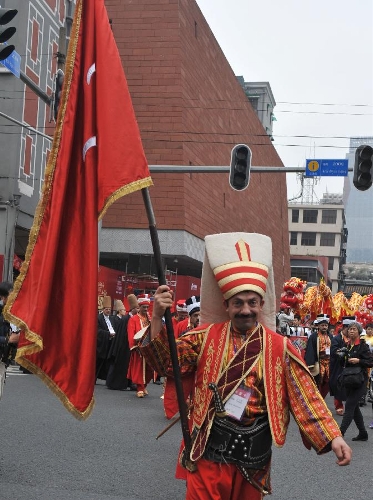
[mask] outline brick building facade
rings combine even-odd
[[[150,165],[229,165],[230,151],[235,144],[242,143],[249,145],[253,153],[253,166],[281,166],[282,162],[251,106],[199,8],[194,0],[106,0],[107,9],[122,60],[140,129],[146,155]],[[179,273],[197,276],[200,271],[203,252],[203,239],[206,234],[235,231],[261,232],[271,236],[273,243],[275,277],[278,297],[283,283],[290,275],[286,188],[286,174],[252,173],[249,188],[243,192],[235,192],[228,185],[228,174],[171,174],[153,174],[154,187],[150,188],[165,266],[178,268]],[[130,272],[148,272],[152,252],[145,211],[140,192],[119,200],[110,208],[103,221],[100,244],[102,262],[106,265],[117,265]],[[147,263],[141,268],[141,259]],[[136,264],[130,261],[137,256]]]

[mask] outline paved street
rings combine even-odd
[[[181,432],[179,423],[157,442],[154,438],[167,424],[163,414],[160,386],[150,384],[148,398],[137,399],[134,392],[108,391],[101,381],[95,391],[96,405],[90,418],[85,423],[74,420],[57,399],[34,375],[21,375],[12,373],[7,379],[3,398],[0,403],[2,427],[1,439],[2,451],[0,461],[0,499],[35,500],[180,500],[184,498],[185,487],[183,482],[174,479],[174,469]],[[303,447],[297,429],[292,422],[285,447],[281,450],[274,449],[273,478],[273,500],[320,500],[356,500],[371,499],[373,488],[372,468],[373,446],[373,429],[368,443],[352,443],[351,439],[357,432],[353,424],[345,437],[354,450],[353,464],[347,468],[338,468],[332,455],[318,456]],[[371,409],[369,405],[363,409],[367,425],[371,417]]]

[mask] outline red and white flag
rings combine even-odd
[[[17,354],[17,360],[21,365],[40,376],[75,417],[86,419],[93,408],[94,398],[97,321],[98,244],[98,221],[113,202],[123,195],[150,186],[152,183],[118,50],[109,23],[104,0],[77,0],[65,71],[64,85],[53,143],[46,170],[42,196],[36,211],[25,259],[6,308],[6,319],[19,325],[24,332]]]

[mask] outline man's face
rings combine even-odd
[[[260,295],[255,292],[250,291],[237,293],[227,301],[224,302],[228,315],[235,329],[240,332],[243,333],[255,327],[260,312],[261,312],[264,302]]]
[[[149,307],[149,305],[147,304],[142,304],[139,306],[140,310],[141,311],[139,311],[141,315],[145,316],[147,314]]]
[[[197,311],[190,315],[190,324],[191,324],[193,328],[196,328],[198,325],[199,327],[200,319],[200,311]]]
[[[119,309],[118,313],[123,316],[126,315],[126,309],[124,308],[120,309]]]
[[[177,314],[178,321],[181,321],[187,318],[188,316],[188,315],[187,311],[178,311]]]
[[[318,325],[318,327],[319,331],[324,334],[328,331],[328,324],[327,322],[323,322]]]
[[[131,308],[131,313],[134,315],[138,313],[140,309],[139,308],[137,305],[136,308],[135,306],[132,310]]]
[[[298,318],[294,318],[293,322],[293,326],[296,327],[300,326],[299,325],[299,320]]]
[[[110,315],[111,312],[111,308],[110,307],[107,307],[103,308],[103,314],[107,316]]]

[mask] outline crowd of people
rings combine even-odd
[[[368,390],[370,372],[373,365],[373,323],[367,323],[364,329],[354,316],[346,316],[337,324],[331,324],[329,316],[321,313],[312,323],[308,322],[301,326],[300,316],[295,315],[287,304],[281,304],[280,310],[277,316],[277,332],[290,338],[301,336],[306,337],[306,346],[304,356],[307,365],[321,394],[325,398],[328,393],[334,397],[334,405],[336,414],[343,417],[340,430],[345,433],[353,419],[360,433],[352,440],[361,441],[368,441],[368,436],[360,409],[367,404],[367,399],[372,405],[372,420],[368,426],[373,430],[373,402]],[[348,389],[341,384],[341,376],[343,369],[355,364],[362,372],[363,383],[356,388]]]
[[[141,294],[137,296],[130,294],[127,298],[129,311],[127,312],[122,300],[116,300],[114,306],[114,314],[112,314],[112,299],[108,296],[103,296],[102,309],[98,315],[97,345],[96,354],[96,379],[105,380],[106,386],[112,390],[135,390],[138,398],[143,398],[148,395],[148,385],[151,380],[156,384],[161,384],[160,375],[152,369],[141,354],[138,345],[144,329],[149,326],[151,317],[149,313],[153,297],[149,294]],[[178,299],[172,319],[174,335],[177,338],[199,325],[200,309],[200,301],[199,296],[192,296],[187,299]],[[165,376],[163,381],[164,393],[161,397],[164,401],[165,413],[169,419],[179,411],[176,400],[176,394],[172,379],[168,380]]]

